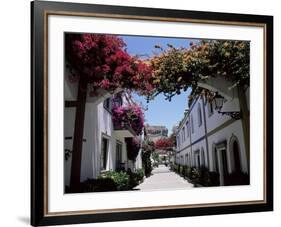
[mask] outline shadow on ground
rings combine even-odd
[[[30,218],[29,217],[25,217],[21,216],[21,217],[16,218],[21,222],[28,225],[30,224]]]

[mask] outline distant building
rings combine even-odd
[[[165,126],[151,125],[146,125],[145,127],[147,135],[147,139],[152,141],[155,142],[160,139],[163,138],[168,138],[168,130]],[[169,160],[169,151],[160,149],[156,149],[155,152],[157,152],[159,155],[160,160],[162,163],[170,161]]]
[[[168,137],[168,129],[164,126],[148,125],[148,124],[145,126],[146,130],[147,138],[152,141],[154,142],[161,138],[166,137],[164,138]]]

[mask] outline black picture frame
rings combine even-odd
[[[35,1],[31,3],[31,117],[31,223],[33,226],[65,224],[73,224],[95,222],[101,222],[176,217],[237,213],[267,211],[273,211],[273,16],[239,14],[208,12],[163,9],[131,7],[85,4],[54,2]],[[61,15],[74,14],[82,16],[94,14],[107,15],[114,15],[120,18],[130,18],[148,20],[161,20],[168,21],[176,19],[179,21],[191,20],[197,23],[237,24],[242,23],[252,26],[252,24],[259,24],[264,26],[266,43],[264,48],[265,52],[265,91],[264,96],[265,104],[264,108],[265,112],[265,125],[264,129],[265,137],[265,173],[266,179],[264,187],[266,191],[264,201],[260,203],[250,203],[232,205],[208,206],[208,205],[185,208],[174,208],[147,210],[144,209],[131,211],[92,213],[90,212],[80,213],[48,214],[48,208],[46,202],[46,169],[47,164],[45,152],[47,148],[46,135],[48,133],[47,110],[47,82],[44,75],[47,73],[46,56],[47,45],[46,34],[47,30],[46,19],[51,14]]]

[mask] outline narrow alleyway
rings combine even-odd
[[[190,183],[186,180],[181,177],[177,174],[172,171],[167,167],[163,165],[159,165],[159,167],[154,169],[153,168],[152,175],[144,180],[144,182],[137,186],[135,189],[144,190],[171,189],[189,189],[193,187],[193,184]]]

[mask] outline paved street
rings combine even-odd
[[[189,189],[193,187],[193,184],[189,183],[184,179],[177,174],[172,171],[167,167],[163,165],[159,165],[159,167],[154,169],[153,169],[151,177],[145,178],[144,182],[137,186],[135,189],[144,190],[149,190],[170,189]]]

